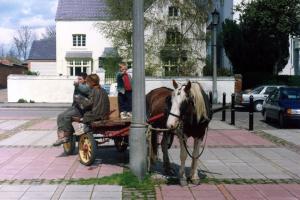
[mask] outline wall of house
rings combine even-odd
[[[103,52],[105,47],[110,47],[112,46],[111,42],[100,33],[96,26],[97,21],[56,21],[56,54],[57,70],[57,74],[68,75],[69,72],[67,68],[67,62],[65,58],[66,52],[71,51],[93,51],[92,62],[92,72],[96,72],[98,68],[99,62],[99,58]],[[86,47],[73,47],[73,41],[72,34],[86,34]]]
[[[6,88],[7,86],[7,77],[11,74],[22,74],[26,71],[28,70],[24,67],[19,67],[6,65],[0,64],[0,72],[1,70],[0,77],[0,88]]]
[[[35,72],[39,72],[39,75],[52,75],[50,76],[58,75],[56,66],[56,62],[54,61],[30,61],[30,70]]]
[[[67,103],[72,102],[73,89],[74,89],[73,85],[74,77],[69,77],[65,76],[61,77],[45,76],[30,76],[10,75],[8,78],[8,102],[16,102],[22,98],[28,101],[33,100],[36,102],[63,103]],[[229,102],[231,93],[233,93],[235,88],[235,79],[232,77],[219,77],[217,82],[218,92],[218,101],[221,102],[222,100],[222,94],[225,92],[227,95],[227,102]],[[158,78],[146,77],[146,93],[156,88],[164,86],[165,87],[173,88],[172,83],[172,78]],[[206,92],[211,91],[212,85],[212,77],[202,77],[196,78],[184,77],[182,78],[174,78],[177,82],[183,83],[187,80],[196,81],[200,82]]]

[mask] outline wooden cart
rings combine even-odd
[[[123,120],[119,118],[119,113],[117,109],[112,111],[109,115],[109,120],[104,120],[98,121],[91,123],[90,128],[91,131],[84,133],[80,135],[73,135],[68,143],[63,144],[64,151],[66,155],[70,155],[74,154],[76,145],[76,141],[78,141],[78,147],[79,151],[78,151],[80,162],[84,165],[88,166],[92,164],[95,160],[96,156],[96,150],[103,144],[113,140],[117,151],[122,152],[126,151],[128,144],[128,140],[131,121],[129,120]],[[110,97],[111,108],[116,108],[118,107],[116,103],[117,101],[114,97]],[[148,122],[153,122],[163,117],[163,113],[148,120]],[[73,121],[80,123],[80,119],[74,117]]]

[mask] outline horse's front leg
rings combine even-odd
[[[201,139],[199,138],[194,138],[193,156],[192,160],[191,169],[191,180],[193,184],[198,184],[200,183],[200,179],[198,173],[197,166],[198,168],[198,160],[197,156],[199,156],[199,152],[201,141]]]
[[[179,137],[180,145],[180,156],[181,164],[179,172],[179,176],[180,184],[183,186],[187,185],[187,181],[185,173],[185,162],[187,158],[187,152],[184,146],[184,141],[183,141],[185,137],[184,134],[180,139]]]
[[[164,172],[166,175],[173,176],[175,174],[172,168],[171,167],[170,161],[169,158],[168,150],[169,142],[171,135],[165,132],[163,134],[162,142],[161,140],[161,145],[163,156],[163,162]]]

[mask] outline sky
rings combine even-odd
[[[23,26],[27,26],[32,27],[38,38],[40,38],[41,34],[45,32],[45,27],[51,25],[55,25],[55,16],[57,5],[58,0],[0,0],[0,45],[4,44],[7,49],[12,43],[12,39],[17,29]]]

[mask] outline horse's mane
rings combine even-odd
[[[197,122],[199,122],[203,117],[205,118],[209,117],[207,115],[206,105],[205,107],[205,102],[204,98],[202,94],[202,90],[203,90],[200,84],[201,83],[193,82],[192,81],[190,92],[191,90],[191,95],[194,101],[194,104],[197,118]]]

